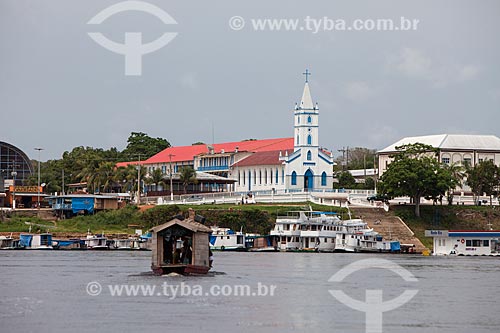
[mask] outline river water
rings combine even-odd
[[[365,302],[367,289],[382,291],[384,302],[388,302],[410,289],[419,291],[411,300],[397,308],[382,314],[382,332],[500,332],[500,258],[480,257],[427,257],[406,255],[285,253],[215,253],[214,272],[208,276],[154,276],[149,273],[151,252],[43,251],[1,251],[0,256],[0,332],[135,332],[140,331],[161,332],[365,332],[365,313],[350,308],[333,297],[328,290],[341,290],[351,298]],[[385,268],[365,268],[351,273],[340,282],[328,281],[332,275],[354,262],[374,263],[385,259],[413,275],[417,281],[407,281],[394,272]],[[136,296],[116,295],[115,287],[126,286],[143,288]],[[247,295],[235,295],[235,288],[247,284],[252,292]],[[379,307],[371,304],[367,312]]]

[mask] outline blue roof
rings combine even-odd
[[[453,232],[449,231],[449,237],[500,237],[500,233],[499,231],[491,232],[486,231],[482,232],[476,232],[478,231],[471,232],[463,231],[457,232]]]

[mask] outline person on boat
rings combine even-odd
[[[213,253],[209,248],[209,267],[212,268],[213,262],[214,256],[213,258]]]
[[[173,256],[173,264],[178,264],[180,263],[181,253],[181,249],[176,249]]]

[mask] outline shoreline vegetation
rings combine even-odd
[[[285,215],[291,210],[309,210],[309,206],[316,211],[336,212],[344,219],[348,219],[347,209],[343,208],[319,205],[307,202],[286,205],[266,204],[235,206],[231,204],[215,205],[178,205],[144,206],[138,207],[131,205],[118,210],[100,212],[94,215],[82,216],[61,220],[50,220],[23,216],[21,211],[9,218],[4,217],[0,224],[0,234],[6,235],[12,233],[28,232],[31,224],[31,232],[35,233],[49,231],[57,237],[70,237],[86,235],[88,231],[92,233],[103,233],[111,235],[133,235],[136,229],[141,229],[143,233],[147,232],[150,228],[163,223],[178,215],[188,216],[188,211],[191,207],[196,214],[205,218],[204,223],[209,226],[216,225],[250,233],[268,234],[274,225],[277,216]],[[500,210],[490,206],[422,206],[422,213],[420,218],[415,217],[413,213],[413,207],[409,205],[391,206],[390,213],[400,217],[410,228],[425,246],[429,247],[432,243],[432,239],[424,237],[424,230],[429,229],[482,230],[500,229]],[[353,218],[357,217],[356,208],[352,206],[351,211]]]

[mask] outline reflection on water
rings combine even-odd
[[[202,277],[164,276],[160,277],[149,274],[150,252],[2,251],[0,255],[0,274],[2,278],[0,304],[1,331],[78,332],[93,330],[110,332],[123,331],[244,332],[365,332],[365,315],[338,302],[328,291],[332,289],[340,289],[353,298],[364,301],[366,289],[382,289],[385,301],[400,295],[406,289],[418,289],[419,293],[408,303],[397,309],[383,314],[383,332],[498,332],[500,325],[499,285],[500,259],[485,257],[463,257],[457,258],[385,255],[292,253],[215,253],[214,269],[220,273]],[[254,289],[259,283],[277,286],[273,297],[215,296],[211,295],[166,297],[155,292],[154,296],[111,296],[107,285],[155,285],[159,291],[165,281],[170,285],[201,286],[205,292],[214,286],[250,285]],[[415,275],[419,282],[406,282],[390,271],[381,269],[362,270],[352,274],[341,283],[328,282],[329,278],[340,269],[354,261],[367,258],[384,258],[394,261]],[[86,291],[87,284],[93,281],[99,282],[103,288],[100,296],[89,296]]]

